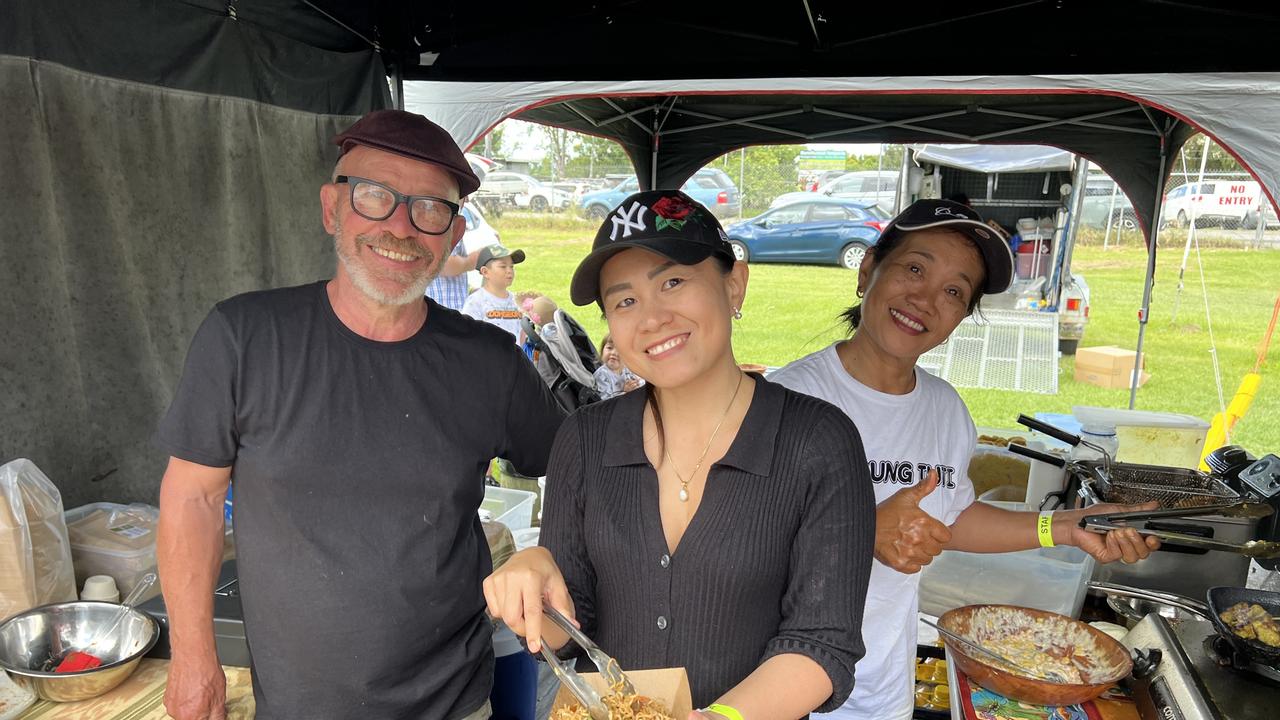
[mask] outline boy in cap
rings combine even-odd
[[[157,556],[169,618],[171,659],[164,707],[175,720],[219,720],[225,716],[226,681],[214,647],[212,599],[223,546],[223,500],[234,473],[237,562],[246,637],[254,652],[253,681],[257,720],[346,720],[350,718],[488,719],[494,657],[480,582],[492,563],[478,517],[484,473],[493,454],[509,458],[525,475],[542,476],[562,413],[529,361],[498,331],[445,311],[422,294],[465,231],[457,212],[479,183],[450,134],[421,116],[395,109],[369,113],[333,140],[341,149],[332,177],[319,188],[324,228],[332,235],[338,261],[333,278],[295,287],[249,293],[219,302],[196,332],[171,407],[156,432],[156,442],[170,457],[161,486]],[[475,375],[507,378],[502,384],[473,384]]]
[[[511,250],[501,245],[495,244],[483,248],[477,257],[476,268],[483,278],[481,288],[469,295],[462,309],[462,313],[504,329],[511,334],[515,342],[519,343],[521,332],[520,322],[521,312],[509,290],[514,281],[515,273],[514,265],[524,262],[525,254],[522,250]]]

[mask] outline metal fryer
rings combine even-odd
[[[1161,509],[1190,508],[1220,504],[1239,499],[1239,494],[1220,480],[1197,470],[1191,469],[1112,462],[1076,461],[1071,469],[1082,479],[1081,494],[1093,493],[1092,502],[1109,502],[1123,504],[1139,504],[1157,500]]]

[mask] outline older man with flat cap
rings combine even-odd
[[[503,331],[439,306],[423,293],[465,231],[458,206],[479,184],[458,147],[445,131],[419,115],[386,109],[369,114],[334,139],[342,150],[331,182],[320,187],[324,228],[333,236],[338,262],[334,278],[298,287],[248,293],[218,303],[196,332],[173,403],[157,431],[156,443],[171,456],[161,486],[158,558],[169,613],[172,661],[164,706],[177,720],[216,720],[224,717],[225,679],[216,656],[212,623],[212,595],[221,557],[223,495],[234,480],[238,566],[246,634],[253,658],[254,691],[258,720],[381,718],[486,719],[494,659],[480,582],[491,570],[486,541],[477,517],[486,466],[493,456],[508,458],[526,475],[541,475],[562,414],[534,369]]]

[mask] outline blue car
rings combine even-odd
[[[873,203],[866,203],[816,198],[776,208],[750,219],[728,226],[727,233],[736,257],[740,261],[764,262],[836,264],[852,269],[859,266],[868,248],[875,244],[890,216]]]
[[[713,168],[704,168],[697,171],[681,188],[688,195],[708,208],[719,218],[737,217],[741,210],[741,201],[738,189],[731,179],[724,171]],[[600,222],[628,196],[639,191],[638,178],[632,176],[612,188],[585,193],[578,201],[579,206],[587,217]]]

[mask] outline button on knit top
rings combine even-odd
[[[658,478],[643,449],[644,390],[583,408],[566,421],[556,438],[548,470],[541,544],[549,549],[564,574],[582,630],[626,669],[684,667],[688,672],[695,708],[709,705],[775,654],[799,654],[812,659],[829,675],[834,691],[818,710],[837,709],[852,690],[854,665],[862,655],[861,622],[874,544],[874,497],[860,438],[849,418],[829,403],[784,388],[752,374],[757,388],[739,431],[723,458],[710,468],[701,502],[675,552],[668,550],[659,511]]]

